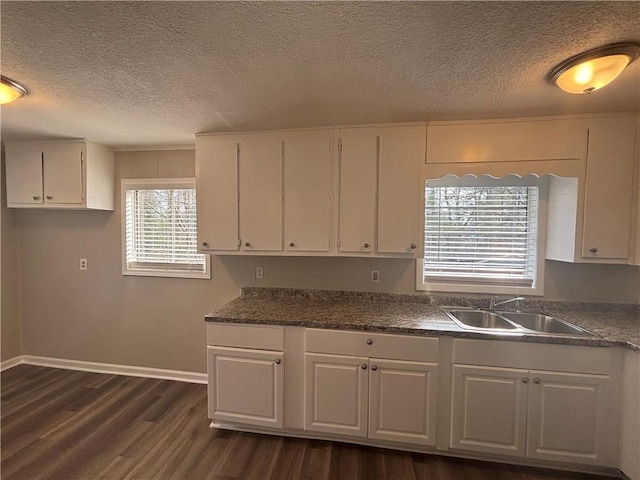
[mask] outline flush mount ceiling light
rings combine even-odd
[[[560,63],[550,71],[547,77],[549,82],[556,85],[566,92],[574,94],[590,93],[607,85],[620,75],[628,65],[640,56],[640,45],[631,43],[619,43],[596,48],[574,56]]]
[[[25,86],[15,81],[4,76],[0,76],[0,105],[10,103],[28,94],[29,90]]]

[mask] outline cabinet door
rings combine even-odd
[[[604,429],[611,423],[610,417],[611,405],[606,405],[606,397],[609,386],[609,377],[600,375],[539,372],[532,371],[530,375],[531,381],[529,389],[529,422],[527,456],[532,458],[586,464],[606,464],[604,452],[606,448],[605,443],[613,441]]]
[[[374,251],[375,233],[376,167],[378,151],[378,137],[373,129],[361,128],[343,129],[339,131],[339,180],[340,188],[339,215],[339,252],[370,253]]]
[[[526,370],[485,367],[476,367],[464,365],[453,365],[453,386],[451,447],[456,449],[505,455],[523,457],[525,452],[528,382]]]
[[[331,221],[331,185],[333,130],[328,130],[289,133],[284,136],[284,176],[285,194],[284,215],[285,237],[285,249],[289,251],[316,252],[327,252],[330,247]]]
[[[426,127],[394,127],[380,130],[380,134],[378,222],[377,251],[381,253],[416,253],[420,238],[421,172],[421,167],[425,161]]]
[[[222,136],[218,137],[201,137],[196,140],[196,178],[198,229],[198,241],[199,249],[203,251],[220,250],[234,251],[238,249],[238,206],[237,139],[232,137]]]
[[[631,232],[633,186],[633,170],[635,139],[635,118],[624,117],[595,120],[589,125],[589,143],[587,161],[587,173],[585,194],[583,236],[582,247],[582,256],[586,258],[619,259],[626,260],[629,255]]]
[[[39,148],[37,151],[16,151],[7,149],[6,164],[6,175],[7,203],[10,207],[14,204],[43,204],[42,156],[42,152]]]
[[[283,191],[282,164],[282,137],[265,135],[263,136],[249,136],[240,140],[239,161],[239,213],[241,248],[245,251],[282,251]]]
[[[207,348],[208,356],[208,409],[210,418],[217,421],[239,423],[276,428],[282,428],[284,407],[284,365],[282,352],[216,347]]]
[[[430,363],[370,359],[370,368],[369,437],[387,441],[425,445],[435,445],[437,365]]]
[[[360,437],[367,437],[368,371],[368,358],[361,357],[315,354],[305,354],[305,407],[305,430]]]
[[[47,146],[43,153],[43,176],[45,204],[82,204],[84,195],[83,182],[84,175],[83,170],[83,161],[84,145],[72,143]]]

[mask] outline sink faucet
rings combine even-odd
[[[497,297],[492,297],[490,300],[490,310],[492,310],[496,307],[501,305],[505,305],[510,303],[515,302],[515,311],[518,312],[521,310],[520,305],[520,301],[526,300],[523,298],[525,297],[516,297],[509,299],[503,301],[497,302]]]

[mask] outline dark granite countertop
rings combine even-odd
[[[205,320],[209,322],[284,325],[332,329],[357,330],[418,335],[446,335],[458,337],[496,339],[531,342],[599,346],[624,346],[640,353],[640,305],[574,303],[533,300],[524,302],[523,309],[548,312],[592,332],[598,336],[581,337],[527,334],[507,334],[476,332],[463,329],[445,315],[439,305],[456,305],[486,307],[487,299],[417,295],[404,295],[333,291],[257,288],[245,288],[241,296],[206,316]]]

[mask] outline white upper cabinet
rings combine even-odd
[[[338,131],[339,145],[339,175],[340,193],[339,216],[339,253],[346,254],[415,255],[419,241],[421,168],[424,162],[426,126],[409,127],[371,127],[342,129]]]
[[[425,161],[426,127],[420,127],[387,128],[380,131],[379,158],[378,238],[377,251],[381,253],[408,253],[412,254],[416,252],[420,237],[421,173],[421,168]]]
[[[374,129],[363,128],[339,129],[339,179],[340,191],[339,214],[339,252],[370,253],[374,252],[375,232],[375,210],[377,189],[376,180],[376,175],[379,146],[379,138]]]
[[[589,122],[589,143],[587,159],[587,170],[584,209],[584,223],[582,243],[582,256],[586,258],[617,259],[624,261],[629,257],[629,249],[631,236],[635,135],[635,119],[630,116],[620,118],[598,119]]]
[[[7,198],[9,207],[28,208],[97,209],[104,210],[114,210],[114,159],[113,152],[107,148],[84,141],[60,141],[58,142],[14,142],[6,144]]]
[[[634,117],[626,116],[600,117],[583,120],[584,126],[588,133],[588,147],[582,174],[572,178],[551,177],[549,185],[547,240],[547,258],[559,261],[601,263],[627,263],[631,257],[634,187],[634,154],[636,138],[636,122]]]
[[[240,138],[238,159],[239,171],[239,216],[241,249],[245,251],[282,251],[283,205],[283,176],[282,171],[283,145],[281,135],[274,135],[266,134],[249,136]]]
[[[197,200],[198,230],[198,246],[203,251],[237,251],[239,247],[238,215],[238,140],[235,136],[216,136],[198,137],[196,144],[196,178]]]
[[[331,245],[332,221],[332,190],[334,130],[327,129],[285,133],[284,138],[284,174],[285,196],[284,208],[285,250],[289,252],[328,252]]]

